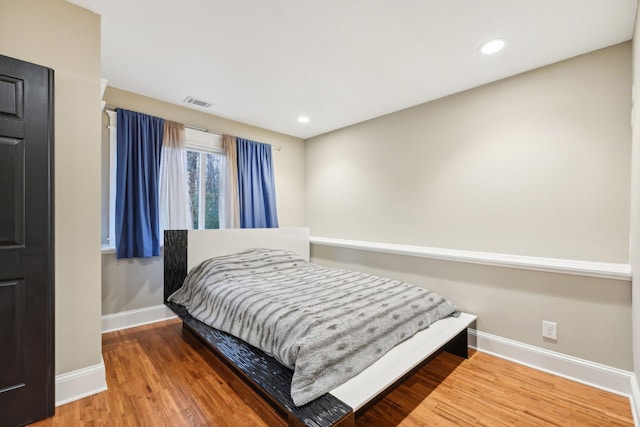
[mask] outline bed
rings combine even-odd
[[[309,260],[309,237],[307,228],[282,228],[276,229],[212,230],[171,230],[165,232],[164,258],[165,262],[165,302],[183,321],[184,328],[202,341],[225,363],[229,366],[264,399],[286,418],[290,426],[347,426],[356,424],[354,419],[414,372],[442,351],[447,351],[467,358],[467,329],[476,317],[466,313],[440,320],[394,347],[372,365],[342,384],[308,403],[298,406],[293,402],[290,391],[294,372],[262,351],[231,335],[208,326],[190,315],[183,306],[167,301],[168,297],[181,287],[188,271],[202,262],[213,257],[222,257],[255,248],[266,248],[290,251],[305,260]]]

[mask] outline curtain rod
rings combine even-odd
[[[212,131],[208,129],[194,126],[185,124],[184,126],[189,129],[212,134],[220,136],[223,136],[223,133]],[[104,110],[115,111],[117,107],[115,107],[110,105],[106,105]],[[281,146],[275,146],[271,144],[268,145],[271,145],[272,149],[277,151],[281,151]]]

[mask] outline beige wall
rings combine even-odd
[[[65,373],[101,363],[100,282],[101,277],[100,252],[100,77],[100,16],[60,0],[3,0],[0,15],[0,53],[6,55],[53,68],[55,72],[55,344],[56,374]]]
[[[633,66],[632,64],[634,89],[632,117],[633,128],[632,133],[631,180],[631,200],[630,261],[633,271],[640,272],[640,155],[640,50],[640,17],[636,15],[635,27],[632,50]],[[636,376],[636,380],[640,379],[640,279],[634,274],[632,291],[633,299],[632,303],[634,369]]]
[[[102,314],[106,315],[156,306],[163,303],[163,259],[161,251],[161,256],[141,259],[117,259],[115,253],[105,253],[102,257]]]
[[[386,255],[380,253],[312,245],[312,261],[328,266],[365,272],[404,281],[427,288],[451,299],[464,311],[478,315],[475,329],[501,337],[626,370],[632,370],[631,319],[630,303],[631,289],[629,282],[523,270],[435,260],[398,255]],[[558,342],[543,339],[541,335],[541,320],[549,320],[558,323]]]
[[[333,132],[307,141],[306,168],[306,214],[312,235],[493,252],[627,263],[628,258],[630,150],[630,43],[625,43]]]
[[[630,129],[631,45],[625,43],[307,140],[306,167],[306,214],[312,235],[328,237],[596,261],[628,262],[629,238],[630,178]],[[452,298],[462,309],[478,315],[477,330],[619,368],[632,370],[631,287],[629,282],[440,261],[312,245],[312,259],[323,264],[370,272],[419,284]],[[541,339],[541,320],[558,322],[558,342]]]
[[[111,106],[124,108],[149,114],[222,133],[230,134],[282,147],[280,151],[273,150],[274,173],[276,185],[276,196],[279,222],[281,226],[305,226],[304,207],[304,143],[301,139],[236,122],[184,107],[174,105],[108,86],[103,99]],[[102,311],[103,315],[158,305],[162,303],[162,261],[161,257],[142,260],[117,260],[114,254],[104,254],[102,258]],[[109,133],[103,125],[102,137],[103,157],[108,151]],[[103,211],[106,212],[107,194],[108,188],[103,184]],[[103,174],[108,170],[108,158],[103,163]],[[103,124],[107,125],[106,112],[103,116]]]

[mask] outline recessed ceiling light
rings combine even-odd
[[[479,51],[483,54],[488,55],[493,54],[503,49],[505,45],[505,41],[501,39],[495,39],[497,40],[492,40],[483,44],[480,48]]]
[[[301,116],[296,120],[300,123],[308,123],[310,121],[309,117],[305,116]]]

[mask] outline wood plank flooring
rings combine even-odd
[[[285,426],[284,420],[194,338],[182,330],[181,321],[172,320],[103,335],[103,351],[109,390],[56,408],[56,416],[32,425],[40,427],[57,426]],[[467,361],[444,352],[357,420],[356,426],[509,426],[633,426],[633,421],[628,399],[525,367],[475,351]]]

